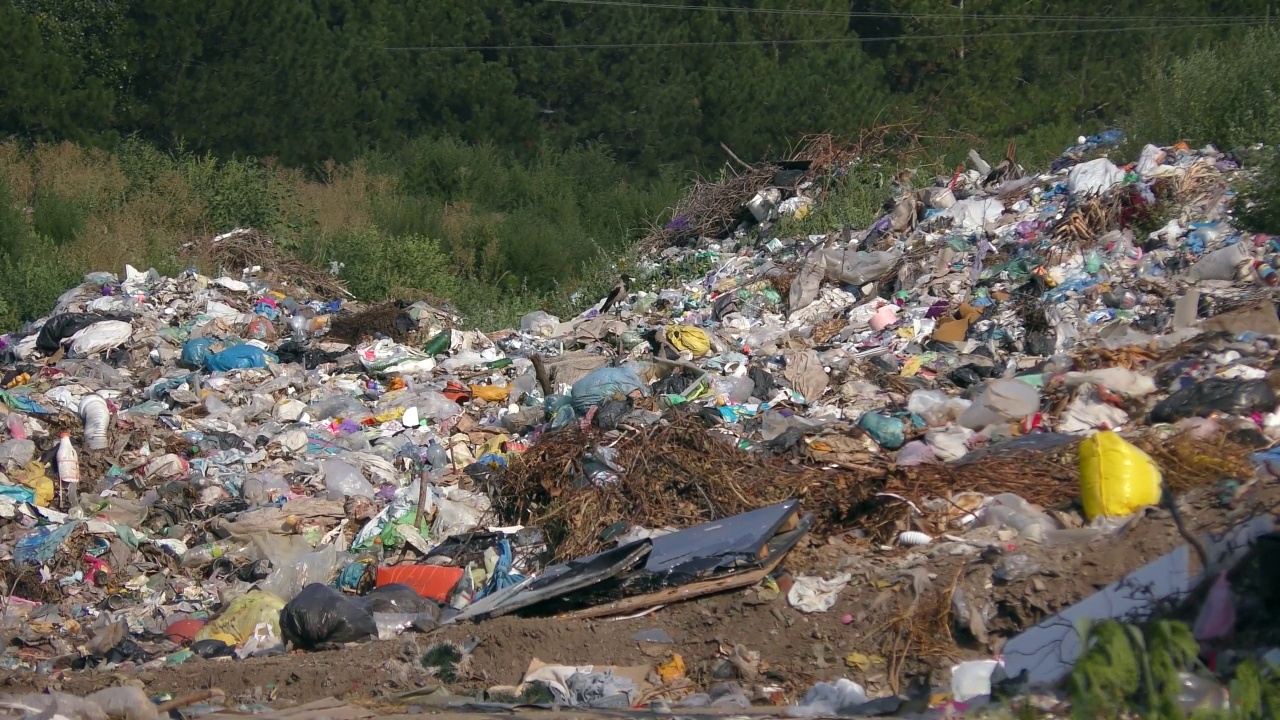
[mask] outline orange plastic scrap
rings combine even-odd
[[[485,385],[472,385],[470,388],[471,396],[474,398],[482,399],[488,402],[502,402],[506,401],[510,393],[510,388],[505,386]]]
[[[668,660],[657,667],[658,674],[664,684],[670,683],[685,677],[686,669],[681,655],[674,652]]]

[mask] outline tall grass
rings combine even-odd
[[[253,158],[222,159],[183,152],[168,153],[128,140],[111,153],[84,149],[69,143],[29,146],[0,142],[0,277],[0,330],[39,318],[80,273],[96,270],[120,272],[126,263],[173,272],[188,265],[179,247],[190,237],[255,226],[274,235],[282,247],[315,264],[343,263],[342,276],[360,300],[428,296],[449,301],[481,328],[511,325],[521,314],[540,307],[568,313],[582,309],[565,299],[583,289],[582,299],[613,282],[615,260],[678,193],[679,183],[673,174],[640,183],[600,148],[547,149],[522,162],[487,146],[471,146],[452,139],[419,139],[396,151],[345,164],[327,163],[310,174]]]

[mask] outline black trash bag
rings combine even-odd
[[[192,643],[189,649],[197,656],[206,659],[211,659],[221,657],[233,657],[235,652],[235,647],[228,645],[225,641],[214,639],[208,639],[206,640],[199,640]]]
[[[772,392],[777,386],[775,379],[768,371],[758,367],[751,367],[748,372],[748,376],[753,383],[752,396],[761,400],[767,400],[771,396]]]
[[[58,351],[62,341],[70,337],[79,331],[91,325],[111,318],[101,315],[86,313],[64,313],[50,318],[42,327],[37,338],[36,348],[45,353],[52,353]]]
[[[282,364],[295,363],[302,364],[306,370],[314,369],[318,366],[336,361],[344,353],[338,352],[327,352],[317,349],[308,348],[306,345],[290,340],[277,347],[274,352]]]
[[[1275,393],[1265,380],[1243,380],[1211,378],[1177,391],[1156,405],[1150,413],[1151,422],[1169,423],[1186,418],[1207,416],[1215,411],[1232,415],[1247,415],[1255,411],[1270,411],[1276,407],[1277,401]]]
[[[418,613],[438,611],[438,606],[434,601],[422,597],[412,588],[403,584],[395,583],[378,587],[361,597],[351,599],[363,606],[368,613]]]
[[[650,386],[651,394],[657,396],[682,393],[689,384],[689,379],[681,372],[677,372],[660,379]]]
[[[610,398],[600,404],[593,418],[594,424],[604,430],[616,430],[620,423],[634,410],[630,399],[620,400]]]
[[[281,610],[280,622],[283,638],[295,647],[308,650],[366,640],[377,636],[377,628],[372,615],[360,604],[327,585],[313,583],[308,585]]]

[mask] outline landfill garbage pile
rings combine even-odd
[[[982,703],[1017,662],[998,655],[1093,592],[1157,556],[1114,554],[1110,577],[1049,567],[1118,545],[1144,516],[1178,511],[1177,496],[1210,493],[1228,525],[1279,476],[1280,321],[1276,307],[1280,241],[1233,226],[1234,183],[1249,172],[1218,150],[1149,146],[1123,167],[1108,158],[1119,137],[1083,138],[1044,173],[1026,172],[1011,154],[994,168],[973,152],[970,169],[914,187],[902,180],[876,223],[820,236],[780,237],[781,220],[810,213],[858,155],[833,151],[694,187],[638,272],[581,315],[565,320],[537,310],[506,332],[475,332],[439,302],[358,304],[334,275],[287,259],[260,233],[241,229],[191,246],[212,273],[93,272],[42,320],[0,339],[6,440],[0,444],[0,628],[7,640],[0,665],[35,677],[121,667],[172,667],[199,658],[237,662],[423,634],[443,637],[522,617],[576,620],[641,613],[711,596],[746,597],[780,619],[832,616],[890,650],[849,652],[840,668],[825,662],[823,641],[810,660],[834,682],[784,682],[757,648],[721,643],[708,674],[690,672],[681,653],[659,649],[651,666],[531,663],[518,684],[490,689],[486,698],[590,708],[783,706],[790,715],[874,715]],[[484,647],[433,645],[449,669],[429,673],[448,686]],[[1089,591],[1049,601],[1046,579],[1077,572]],[[648,291],[643,284],[672,266],[701,268],[678,286]],[[1164,575],[1192,580],[1185,548],[1161,560]],[[42,712],[37,699],[13,695],[0,706]],[[1182,543],[1169,524],[1152,548],[1170,551]],[[873,593],[859,614],[837,612],[862,590]],[[662,648],[672,640],[639,633],[628,642]],[[1247,540],[1273,536],[1268,513]],[[1034,679],[1055,688],[1071,667]]]

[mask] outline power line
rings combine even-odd
[[[1113,28],[1065,29],[995,33],[966,33],[923,35],[907,35],[876,37],[856,37],[756,40],[699,41],[636,43],[595,43],[564,45],[468,45],[401,47],[383,47],[383,51],[398,52],[480,50],[554,50],[577,49],[627,49],[734,46],[827,44],[946,40],[951,39],[983,39],[997,37],[1014,37],[1142,32],[1175,29],[1197,29],[1221,27],[1237,27],[1260,26],[1268,23],[1262,22],[1235,22],[1188,24],[1168,24]]]
[[[979,21],[994,20],[1044,20],[1093,22],[1146,21],[1150,20],[1169,21],[1187,20],[1192,21],[1266,20],[1271,18],[1265,15],[1243,16],[1124,16],[1105,17],[1096,15],[992,14],[957,13],[953,14],[864,11],[837,11],[794,8],[752,8],[639,2],[623,0],[544,0],[552,3],[630,8],[703,11],[754,14],[793,15],[828,17],[849,17],[975,20]]]

